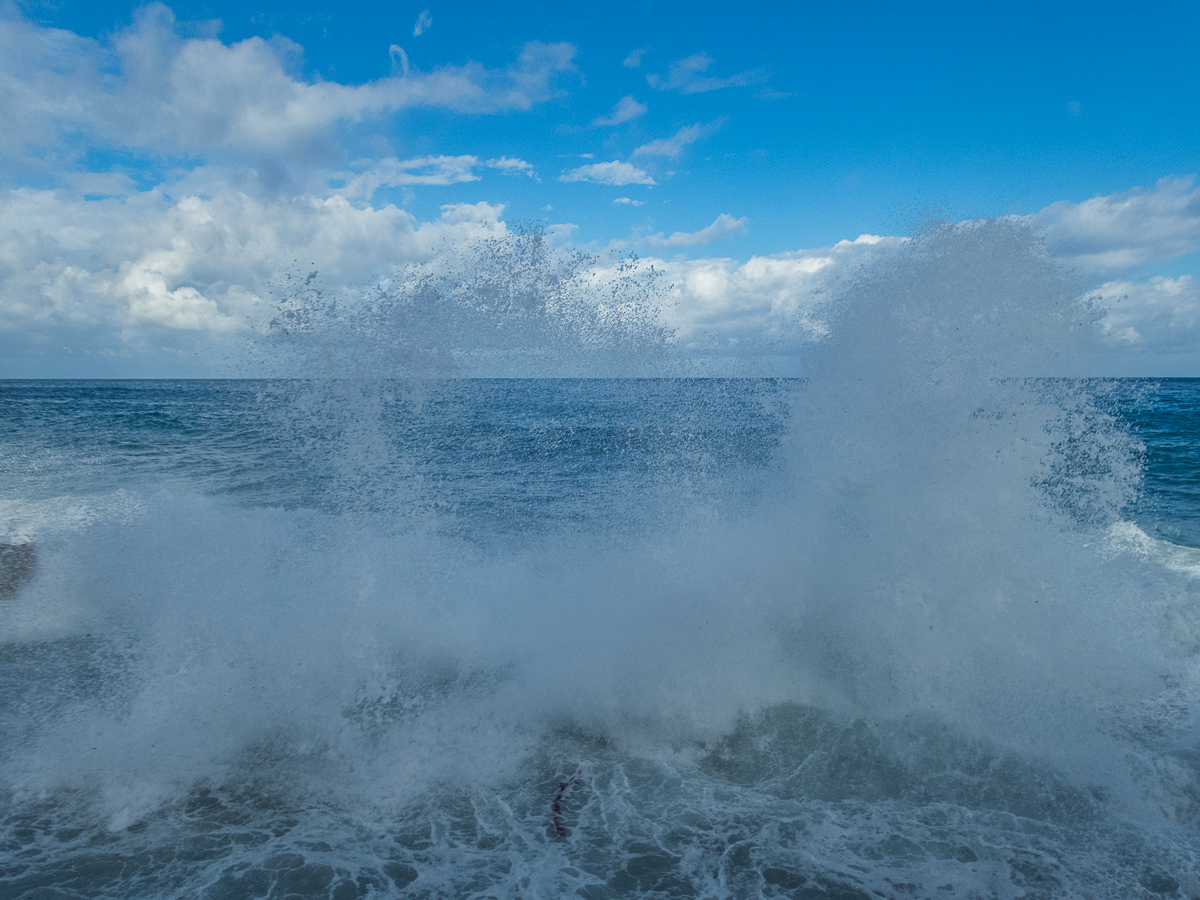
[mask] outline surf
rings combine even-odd
[[[284,298],[256,351],[296,378],[123,394],[134,413],[115,442],[112,406],[82,388],[66,400],[92,436],[41,483],[30,451],[8,476],[30,499],[8,510],[10,534],[37,547],[37,567],[3,600],[5,844],[13,860],[2,881],[12,897],[75,884],[84,895],[299,896],[845,896],[1177,896],[1195,892],[1199,792],[1195,706],[1200,629],[1192,568],[1130,519],[1144,489],[1145,448],[1123,414],[1123,385],[1068,377],[1093,335],[1098,313],[1024,225],[1002,220],[934,227],[888,257],[831,285],[803,349],[802,380],[704,380],[662,323],[663,279],[632,262],[614,276],[593,258],[552,250],[536,232],[501,237],[419,271],[402,269],[358,297],[328,297],[312,279]],[[26,451],[53,428],[49,418],[20,438]],[[501,368],[524,379],[461,379]],[[562,374],[657,377],[573,380]]]

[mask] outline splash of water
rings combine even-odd
[[[792,652],[829,692],[876,714],[932,711],[999,744],[1057,756],[1095,747],[1102,709],[1157,691],[1164,661],[1145,617],[1144,572],[1096,552],[1140,488],[1140,447],[1111,409],[1101,383],[1027,377],[1059,371],[1085,349],[1097,316],[1025,228],[1007,221],[993,221],[939,229],[912,242],[895,261],[850,283],[837,311],[832,336],[808,355],[808,381],[798,397],[788,455],[793,479],[787,500],[766,511],[768,559],[783,561],[795,606],[783,616],[795,636]]]
[[[399,269],[365,291],[329,295],[314,271],[285,295],[270,324],[271,350],[297,358],[300,374],[307,377],[378,378],[511,377],[633,377],[662,373],[672,332],[662,323],[662,274],[633,255],[606,262],[593,255],[553,248],[540,226],[491,235],[442,252],[426,262]]]
[[[38,573],[5,612],[7,665],[30,673],[4,749],[10,831],[74,822],[142,853],[169,844],[187,848],[143,878],[223,895],[347,891],[691,896],[890,895],[952,883],[963,896],[1196,891],[1200,785],[1193,763],[1200,632],[1189,574],[1124,541],[1123,511],[1139,486],[1139,451],[1096,383],[1029,378],[1067,371],[1096,318],[1025,228],[1002,221],[941,228],[911,241],[897,257],[848,279],[825,311],[831,334],[807,352],[805,382],[756,385],[763,408],[783,400],[764,462],[725,471],[651,455],[662,476],[629,487],[601,478],[584,500],[611,512],[581,525],[478,540],[455,528],[462,506],[416,508],[425,471],[404,456],[404,415],[452,409],[449,447],[494,427],[459,392],[424,379],[517,363],[522,373],[641,372],[670,358],[653,279],[627,268],[597,302],[591,260],[553,252],[536,233],[487,240],[453,263],[406,273],[349,307],[308,291],[285,302],[277,320],[285,354],[313,380],[264,392],[271,432],[322,502],[244,507],[174,492],[144,496],[136,513],[40,538]],[[700,423],[713,395],[680,380],[637,396],[640,421]],[[515,492],[535,469],[533,444],[501,484]],[[56,858],[61,871],[92,851],[70,837]],[[599,443],[579,457],[591,466],[618,446]],[[541,494],[526,505],[535,518],[551,506]],[[717,485],[739,502],[711,503]],[[614,404],[615,386],[587,402]],[[510,397],[506,415],[531,416]]]

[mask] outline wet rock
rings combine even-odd
[[[0,543],[0,601],[14,597],[34,576],[37,562],[36,551],[33,543]]]

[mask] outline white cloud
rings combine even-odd
[[[616,186],[622,186],[632,184],[654,185],[656,183],[648,173],[627,162],[612,161],[581,166],[562,175],[559,180],[563,182],[588,182]]]
[[[63,187],[73,192],[96,198],[103,197],[116,197],[128,195],[136,191],[137,187],[133,179],[124,173],[64,172],[59,179]]]
[[[763,82],[766,78],[766,73],[761,70],[748,70],[723,78],[712,77],[704,75],[714,60],[706,54],[700,53],[679,60],[672,65],[667,76],[652,74],[647,77],[648,83],[657,90],[676,90],[686,94],[701,93],[731,87],[752,85]]]
[[[421,157],[403,161],[393,158],[379,160],[368,170],[358,175],[346,176],[346,185],[336,192],[348,198],[370,199],[379,187],[390,186],[425,185],[442,186],[480,180],[473,170],[478,164],[478,158],[470,155]]]
[[[646,113],[647,105],[638,102],[632,95],[626,95],[617,103],[609,116],[596,118],[592,124],[598,126],[614,126],[629,121]]]
[[[245,325],[238,318],[223,311],[216,300],[208,298],[192,286],[182,286],[173,290],[167,289],[167,282],[177,271],[164,271],[162,266],[175,268],[172,264],[176,261],[172,253],[165,251],[157,254],[149,254],[136,265],[123,270],[118,290],[128,299],[127,320],[133,324],[151,323],[174,329],[219,332],[236,330]]]
[[[732,235],[746,233],[749,219],[745,217],[736,219],[722,212],[713,223],[705,228],[693,233],[676,232],[665,238],[661,233],[645,237],[646,242],[655,247],[680,247],[711,243]]]
[[[485,238],[507,234],[500,207],[484,203],[446,205],[435,221],[422,223],[396,206],[360,207],[341,196],[265,200],[225,186],[217,174],[206,175],[209,196],[186,195],[176,201],[158,189],[121,198],[88,201],[65,191],[12,190],[0,193],[0,354],[7,372],[36,347],[69,348],[76,358],[150,357],[168,347],[190,359],[213,360],[231,354],[253,323],[265,321],[274,308],[269,298],[294,290],[295,282],[280,281],[280,272],[302,279],[315,269],[328,298],[350,303],[395,265],[425,262]],[[852,245],[753,259],[743,265],[726,259],[662,263],[679,303],[667,310],[673,323],[694,336],[716,331],[732,335],[791,328],[819,293],[819,278],[831,265],[826,259],[859,258],[873,247],[864,239]],[[548,240],[555,244],[571,235],[572,224],[548,228]],[[739,222],[725,215],[699,235],[729,230]],[[421,170],[402,168],[398,161],[395,174],[412,175]],[[168,375],[176,369],[150,371]]]
[[[267,41],[256,37],[228,45],[214,39],[183,39],[178,33],[171,11],[159,3],[140,9],[133,24],[104,43],[12,18],[0,22],[0,114],[7,126],[0,138],[0,161],[6,171],[56,173],[76,161],[81,135],[87,145],[171,154],[239,154],[252,160],[269,159],[275,164],[330,164],[339,156],[337,127],[415,107],[437,107],[465,113],[496,113],[526,109],[554,95],[557,76],[573,69],[574,48],[567,44],[526,43],[512,66],[490,70],[475,62],[389,77],[358,85],[299,80],[291,74],[298,66],[301,48],[282,37]]]
[[[1195,354],[1200,345],[1200,285],[1188,274],[1175,279],[1155,277],[1146,282],[1112,281],[1103,284],[1095,294],[1108,309],[1102,323],[1106,335],[1115,345],[1138,349],[1151,346],[1157,352],[1183,352]]]
[[[1103,273],[1135,268],[1172,257],[1200,251],[1200,188],[1194,187],[1194,178],[1176,179],[1161,179],[1152,192],[1135,189],[1117,194],[1097,197],[1075,204],[1063,201],[1048,206],[1030,218],[1032,223],[1046,231],[1048,249],[1066,262],[1086,272]]]
[[[504,209],[502,205],[490,204],[482,201],[473,204],[463,203],[443,205],[440,209],[442,213],[439,224],[446,224],[478,226],[486,226],[488,235],[502,232],[506,229],[500,219]],[[481,236],[474,230],[470,230],[456,234],[458,238]],[[422,256],[427,256],[433,247],[428,245],[422,252]]]
[[[711,123],[705,124],[698,123],[682,128],[669,138],[655,140],[638,147],[633,151],[633,155],[656,155],[677,158],[686,146],[716,131],[724,123],[722,118]]]
[[[395,44],[391,44],[388,51],[393,63],[393,75],[396,71],[397,65],[402,76],[407,77],[410,71],[410,64],[408,56],[405,50],[400,46]]]
[[[430,10],[425,10],[419,14],[414,24],[413,35],[415,37],[419,36],[431,27],[433,21]]]
[[[905,242],[908,238],[901,238],[889,237],[865,233],[860,235],[852,241],[848,239],[844,239],[838,242],[834,246],[835,250],[851,246],[871,246],[891,242]]]
[[[623,66],[631,68],[637,68],[641,66],[643,56],[650,49],[647,47],[642,47],[634,50],[623,60]]]
[[[185,196],[175,202],[157,190],[120,199],[90,201],[58,191],[16,190],[0,191],[0,343],[10,366],[16,357],[48,347],[57,352],[115,357],[177,345],[179,340],[210,341],[245,331],[263,312],[281,273],[316,270],[330,291],[358,291],[391,266],[428,259],[440,249],[504,232],[500,207],[484,203],[446,206],[437,221],[422,223],[391,204],[378,209],[356,207],[343,197],[265,200],[227,189],[209,197]]]
[[[644,201],[636,200],[626,197],[613,199],[613,205],[626,205],[639,206],[644,205]]]
[[[279,273],[304,275],[315,269],[330,297],[351,302],[395,265],[423,262],[485,238],[507,234],[501,207],[485,203],[446,205],[436,220],[423,223],[396,206],[369,207],[340,196],[265,199],[231,187],[234,176],[200,169],[189,183],[204,193],[154,190],[94,200],[83,200],[84,190],[122,186],[82,181],[75,190],[0,190],[0,369],[19,376],[18,361],[35,352],[71,353],[93,359],[144,358],[169,349],[179,358],[216,360],[235,351],[253,323],[264,321],[272,297],[288,290]],[[661,283],[672,286],[665,322],[706,353],[720,341],[739,342],[731,354],[799,345],[825,328],[823,303],[833,285],[903,244],[903,239],[864,235],[832,246],[749,259],[645,260],[665,272]],[[1096,294],[1109,309],[1103,323],[1112,352],[1150,359],[1185,358],[1200,346],[1200,285],[1190,276],[1145,281],[1111,280],[1100,287]],[[745,230],[746,221],[724,214],[700,232],[653,236],[645,241],[663,249],[686,248]],[[393,161],[393,177],[452,179],[454,172],[469,173],[468,156]],[[548,228],[548,240],[556,244],[570,236],[572,224]],[[502,156],[497,171],[527,171],[515,161]],[[627,197],[612,202],[633,207],[640,202]],[[172,374],[170,367],[149,373]]]
[[[518,158],[508,158],[506,155],[499,158],[491,159],[486,161],[485,165],[490,168],[512,173],[523,173],[531,177],[536,178],[536,174],[534,166],[526,161]]]
[[[867,261],[895,251],[905,239],[863,235],[854,241],[842,241],[832,247],[753,257],[743,264],[728,258],[668,261],[653,259],[645,260],[663,271],[672,288],[673,303],[668,307],[668,324],[677,329],[683,342],[699,337],[736,338],[742,342],[777,338],[788,333],[800,337],[820,336],[828,329],[821,317],[821,307],[833,282]]]

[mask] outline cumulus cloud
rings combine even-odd
[[[636,200],[626,197],[613,199],[613,205],[624,205],[639,206],[644,205],[644,201]]]
[[[188,194],[180,186],[84,200],[84,188],[0,190],[0,373],[17,376],[31,371],[18,367],[38,352],[110,360],[148,358],[157,350],[176,354],[164,369],[79,369],[80,374],[172,374],[179,359],[217,359],[235,352],[253,325],[262,322],[280,288],[279,273],[317,271],[330,299],[352,302],[396,265],[427,262],[450,249],[507,233],[501,207],[485,203],[446,205],[435,220],[423,223],[395,205],[372,207],[343,196],[263,197],[236,189],[213,173],[194,176],[206,189]],[[699,353],[744,358],[800,345],[826,328],[822,303],[839,279],[852,277],[860,265],[894,251],[904,240],[864,235],[832,246],[748,259],[645,260],[663,272],[662,285],[671,287],[665,323]],[[1186,357],[1200,345],[1200,285],[1190,276],[1145,281],[1110,280],[1096,294],[1108,310],[1102,325],[1115,353]],[[468,156],[391,161],[390,178],[453,178],[488,165]],[[647,244],[667,250],[695,246],[746,230],[746,221],[723,213],[708,228],[645,239]],[[494,170],[522,172],[521,161],[500,156]],[[557,237],[570,235],[571,225],[553,227]],[[612,202],[632,206],[640,202],[624,196]],[[64,373],[63,362],[45,374]]]
[[[331,296],[358,291],[395,265],[427,261],[447,248],[506,233],[501,207],[484,203],[446,205],[435,221],[422,223],[397,206],[360,207],[341,196],[271,200],[224,188],[210,197],[185,196],[176,201],[156,189],[124,199],[88,201],[56,191],[21,189],[0,196],[0,327],[26,346],[39,343],[119,355],[137,344],[169,341],[171,333],[216,338],[243,333],[263,316],[280,272],[316,270]],[[743,264],[727,259],[661,262],[679,302],[671,307],[674,324],[690,332],[719,327],[725,331],[782,328],[786,320],[817,301],[820,284],[813,279],[841,259],[859,259],[882,239],[865,237],[830,248],[754,258]],[[685,246],[744,227],[744,221],[722,216],[708,229],[661,243],[665,247]]]
[[[1050,251],[1071,265],[1085,272],[1102,273],[1135,268],[1172,257],[1200,251],[1200,188],[1195,187],[1194,178],[1167,178],[1158,182],[1154,191],[1147,192],[1138,188],[1117,194],[1096,197],[1080,203],[1058,202],[1045,208],[1030,218],[1034,225],[1045,230]]]
[[[1096,297],[1109,309],[1102,322],[1106,336],[1115,345],[1131,349],[1153,348],[1157,352],[1195,354],[1200,345],[1200,285],[1188,274],[1175,279],[1160,276],[1151,278],[1148,282],[1114,281],[1106,282],[1096,291]]]
[[[563,182],[588,182],[616,186],[622,186],[632,184],[653,185],[657,182],[646,172],[629,163],[613,161],[581,166],[560,176],[559,180]]]
[[[655,140],[638,147],[633,151],[633,155],[656,155],[677,158],[687,145],[715,132],[724,123],[722,118],[711,123],[705,124],[696,124],[682,128],[669,138]]]
[[[647,105],[638,102],[631,94],[623,97],[618,102],[609,116],[596,118],[592,124],[598,126],[614,126],[629,121],[642,115],[647,112]]]
[[[301,48],[282,37],[267,41],[256,37],[228,45],[216,39],[185,39],[178,34],[171,10],[158,3],[139,10],[132,26],[101,42],[16,19],[0,20],[0,114],[8,125],[0,139],[0,160],[8,171],[56,172],[79,156],[80,137],[93,147],[125,148],[164,154],[240,154],[248,158],[326,164],[338,154],[337,128],[414,107],[434,107],[479,114],[525,110],[555,94],[558,75],[573,70],[574,46],[528,42],[514,63],[503,69],[489,69],[477,63],[402,74],[357,85],[295,78]]]
[[[722,212],[711,225],[694,233],[676,232],[665,238],[661,233],[645,237],[646,243],[656,247],[681,247],[712,243],[726,237],[747,232],[748,217],[735,218]]]
[[[761,70],[748,70],[723,78],[705,75],[714,60],[706,54],[701,53],[684,58],[672,64],[667,75],[651,74],[646,78],[650,86],[661,91],[673,90],[686,94],[702,93],[725,88],[757,84],[766,80],[766,73]]]
[[[710,350],[725,342],[729,349],[790,339],[802,342],[828,333],[822,308],[832,285],[865,263],[895,252],[905,239],[863,235],[854,241],[844,240],[831,247],[795,251],[767,256],[756,256],[743,263],[725,257],[693,260],[645,260],[664,272],[665,278],[672,286],[667,321],[683,344],[707,345]]]
[[[119,284],[120,290],[128,300],[127,321],[132,324],[151,323],[174,329],[218,332],[238,330],[243,324],[238,318],[223,311],[216,300],[208,298],[195,288],[183,286],[170,290],[166,285],[171,276],[176,275],[173,255],[167,252],[149,255],[125,273]]]
[[[433,222],[421,222],[397,206],[358,206],[345,196],[264,198],[233,189],[212,176],[207,194],[173,196],[157,189],[119,198],[93,200],[62,190],[11,189],[0,193],[0,367],[11,375],[33,352],[53,352],[74,357],[152,359],[156,353],[174,352],[166,369],[90,368],[81,373],[172,374],[180,358],[210,360],[237,353],[237,342],[274,312],[272,297],[288,290],[279,273],[303,276],[315,270],[329,299],[351,303],[396,265],[428,262],[441,253],[507,233],[500,207],[484,203],[447,205]],[[667,310],[675,325],[695,339],[708,333],[741,334],[746,341],[756,329],[774,333],[797,326],[819,294],[819,278],[837,260],[871,248],[865,239],[842,247],[755,258],[742,265],[730,260],[661,263],[678,302]],[[391,175],[411,177],[455,169],[430,157],[422,170],[416,160],[396,161]],[[688,242],[744,227],[725,215]],[[557,226],[553,233],[568,235],[571,226]],[[686,246],[682,238],[662,246]]]
[[[418,16],[414,24],[413,35],[415,37],[419,36],[431,27],[433,20],[430,10],[424,10]]]
[[[174,345],[188,335],[193,347],[243,332],[259,318],[281,272],[315,269],[330,290],[358,291],[390,266],[427,259],[443,247],[504,232],[500,208],[484,203],[446,206],[436,221],[421,223],[391,204],[378,209],[356,207],[343,197],[266,200],[228,189],[209,197],[185,196],[175,201],[157,189],[121,199],[87,200],[58,191],[22,189],[0,192],[0,346],[9,366],[32,353],[47,352],[114,358]]]

